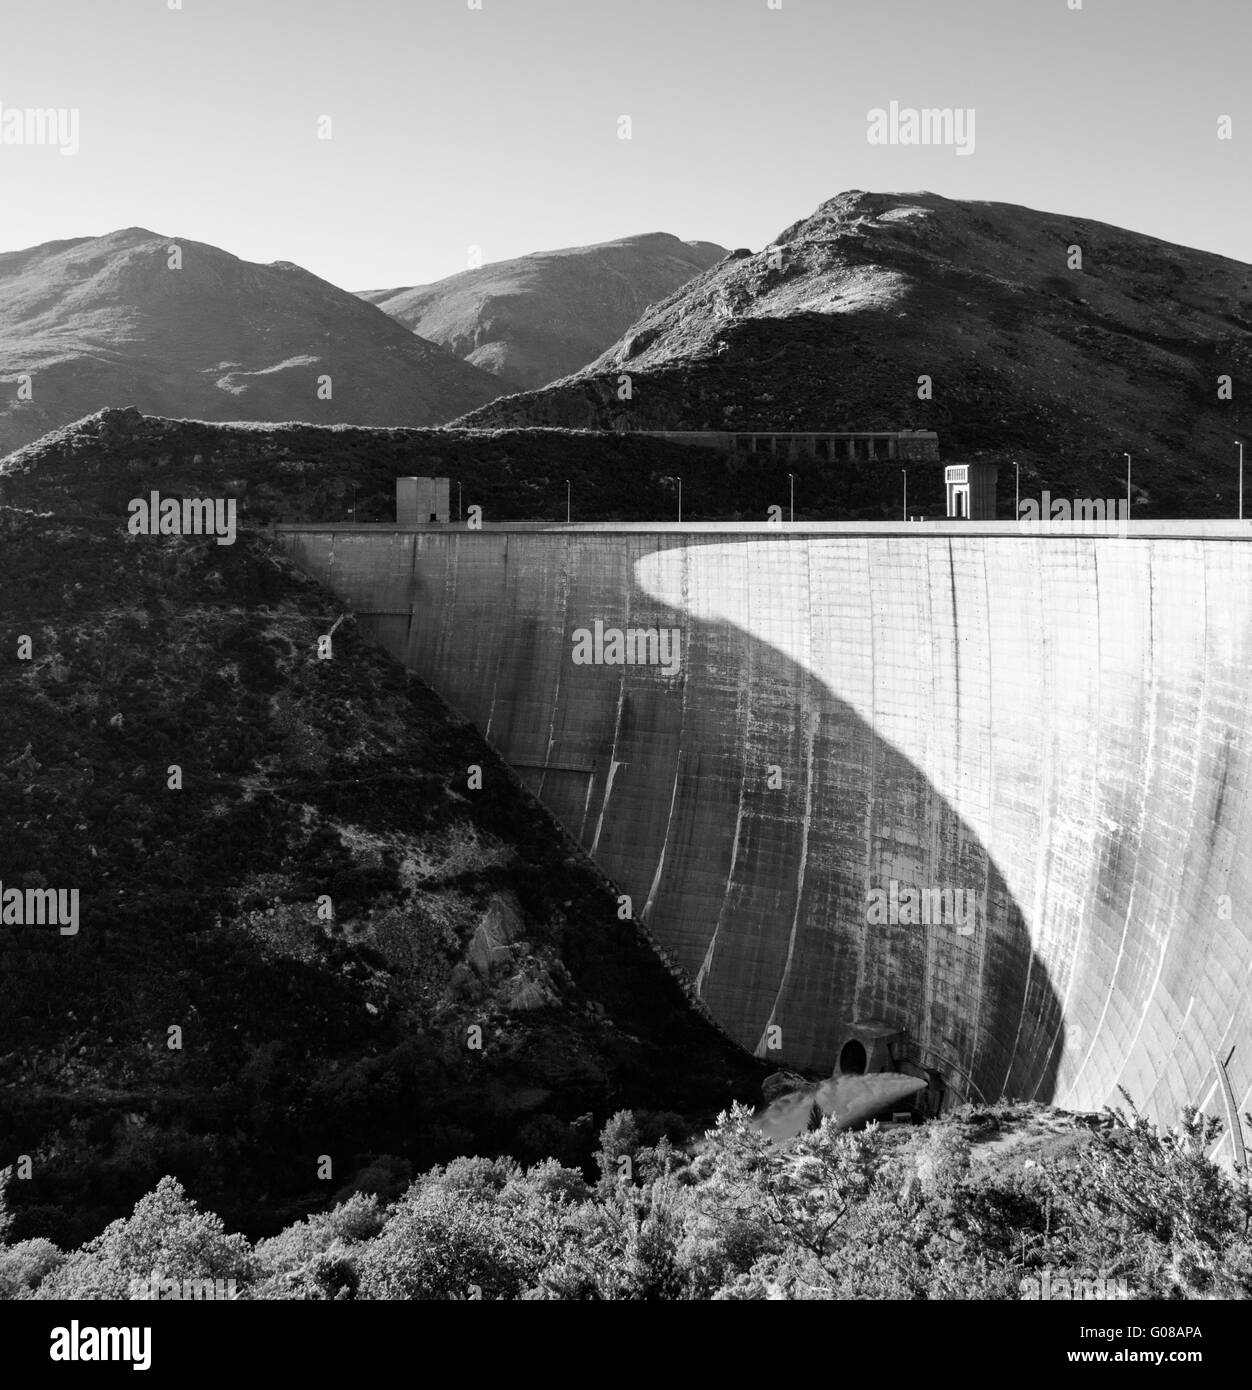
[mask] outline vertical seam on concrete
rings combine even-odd
[[[1014,907],[1020,913],[1022,926],[1026,939],[1028,956],[1017,1028],[1007,1062],[1001,1094],[1008,1094],[1014,1069],[1020,1059],[1019,1052],[1023,1028],[1026,1022],[1035,970],[1043,968],[1025,908],[1005,881],[1004,890],[1009,904],[1008,919],[1011,924]],[[990,684],[988,707],[990,714],[988,725],[990,743],[988,758],[989,772],[988,783],[994,787],[996,782],[994,730],[998,727],[990,693],[995,689],[994,677],[989,675]],[[1045,1074],[1047,1062],[1055,1049],[1055,1035],[1042,1063],[1028,1062],[1037,1080],[1031,1092],[1031,1099],[1036,1094]],[[986,884],[984,898],[989,898],[993,864],[991,852],[984,846],[986,857]],[[989,585],[987,591],[987,628],[989,635],[989,651],[993,648],[994,638],[991,634],[991,601]],[[1063,1021],[1063,1013],[1058,1023],[1058,1035]],[[1097,575],[1097,612],[1098,608],[1098,579]],[[1045,989],[1051,982],[1045,978]],[[986,574],[984,549],[984,579]]]
[[[566,627],[566,616],[568,605],[568,553],[571,545],[575,543],[574,537],[567,535],[564,553],[565,559],[560,567],[557,578],[560,596],[559,611],[561,615],[561,636],[558,643],[557,668],[553,692],[549,729],[544,758],[544,767],[540,773],[537,796],[542,799],[546,781],[548,766],[551,762],[555,737],[555,723],[561,702],[562,679],[565,666],[564,640]]]
[[[597,851],[612,790],[617,768],[621,765],[616,758],[620,735],[621,721],[625,692],[625,674],[628,669],[625,665],[618,667],[618,693],[609,763],[609,769],[594,838],[589,854],[594,857]],[[634,577],[632,565],[632,572],[626,580],[626,605],[625,626],[629,626],[629,593]]]
[[[1028,959],[1016,1032],[1007,1059],[1002,1094],[1010,1094],[1009,1087],[1018,1058],[1022,1031],[1026,1018],[1034,972],[1039,963],[1032,932],[1024,909],[1002,873],[1004,895],[1008,902],[1007,921],[1011,928],[1014,907],[1020,912],[1027,943]],[[995,678],[993,665],[988,666],[988,784],[994,788],[997,784],[995,730],[998,726],[994,704]],[[984,547],[983,560],[987,645],[989,659],[996,645],[991,608],[991,591],[987,576],[986,551]],[[994,863],[990,849],[983,845],[985,855],[984,878],[984,930],[989,917],[988,909]],[[1037,1066],[1036,1077],[1042,1078],[1044,1067]],[[1038,1079],[1034,1090],[1038,1089]]]
[[[1171,908],[1160,951],[1156,973],[1150,990],[1146,993],[1144,1005],[1133,1037],[1127,1046],[1115,1079],[1120,1085],[1155,1002],[1174,928],[1179,916],[1178,904]],[[1204,623],[1201,634],[1200,679],[1200,699],[1196,709],[1196,730],[1202,730],[1207,711],[1206,705],[1211,689],[1208,667],[1209,662],[1207,568],[1205,556],[1202,551],[1199,556],[1203,596]],[[1191,789],[1190,821],[1182,839],[1184,845],[1193,844],[1197,796],[1200,783],[1200,762],[1204,740],[1197,738],[1191,741]],[[1177,1049],[1181,1036],[1180,1029],[1168,1051],[1157,1060],[1152,1089],[1135,1103],[1146,1105],[1161,1084],[1162,1074]],[[1142,841],[1142,824],[1146,814],[1147,797],[1140,797],[1140,845]],[[1195,998],[1193,993],[1187,1012],[1188,1017]]]
[[[804,896],[804,889],[812,809],[813,767],[817,717],[813,707],[812,692],[813,675],[811,671],[812,655],[810,650],[807,660],[800,665],[803,675],[800,686],[805,744],[805,808],[796,883],[796,900],[789,937],[788,950],[779,984],[756,1054],[761,1057],[767,1050],[768,1031],[772,1025],[789,979]],[[811,555],[809,547],[803,547],[806,571],[804,589],[810,614],[812,588]]]
[[[1051,738],[1045,738],[1040,759],[1038,823],[1040,840],[1033,879],[1033,909],[1040,933],[1039,951],[1043,951],[1046,940],[1046,911],[1040,909],[1047,899],[1048,866],[1053,853],[1051,828],[1053,819],[1047,808],[1053,793],[1054,762]],[[1040,674],[1042,706],[1049,711],[1052,707],[1055,682],[1049,657],[1049,635],[1044,619],[1045,572],[1047,561],[1046,549],[1032,545],[1038,556],[1038,564],[1031,568],[1032,582],[1029,613],[1039,633],[1038,669]],[[1034,1100],[1044,1080],[1052,1057],[1057,1054],[1064,1041],[1069,1000],[1076,972],[1077,946],[1066,977],[1066,998],[1057,1000],[1058,1012],[1056,1024],[1030,1096]],[[1048,965],[1049,984],[1052,984],[1052,968]],[[1057,1061],[1058,1072],[1063,1058],[1063,1050]],[[1031,936],[1032,954],[1036,944]]]
[[[597,851],[605,814],[617,769],[620,765],[613,755],[616,751],[616,732],[615,730],[614,746],[611,752],[608,774],[606,778],[604,795],[592,844],[588,852],[590,856],[594,857]]]
[[[984,704],[988,714],[986,721],[986,775],[979,780],[985,785],[994,787],[994,731],[996,723],[992,700],[994,685],[990,667],[990,605],[987,581],[987,546],[977,547],[983,574],[983,612],[975,618],[976,628],[988,633],[988,663],[986,677],[987,685]],[[965,788],[968,783],[960,759],[960,731],[964,725],[961,706],[959,609],[956,600],[955,568],[953,564],[953,607],[954,647],[957,672],[957,710],[955,723],[958,735],[958,826],[969,826],[969,813],[966,808]],[[978,1005],[974,1019],[974,1036],[971,1044],[969,1069],[971,1076],[976,1075],[978,1053],[984,1038],[984,1016],[987,994],[981,985],[986,976],[989,932],[974,932],[978,958],[977,977],[980,983]],[[987,900],[993,859],[991,850],[981,835],[972,836],[981,853],[983,865],[983,902]],[[1030,969],[1033,964],[1034,952],[1030,949],[1019,1020],[1019,1030],[1029,990]],[[1016,1042],[1007,1059],[1001,1094],[1005,1090],[1016,1053]],[[954,548],[955,538],[949,538],[949,546]],[[974,807],[974,814],[978,814],[982,807]],[[993,1044],[1000,1040],[992,1037]]]
[[[1055,1032],[1031,1094],[1033,1100],[1044,1080],[1050,1060],[1060,1046],[1062,1050],[1058,1060],[1058,1070],[1064,1056],[1063,1047],[1071,1002],[1078,974],[1078,960],[1089,914],[1080,914],[1073,942],[1072,956],[1066,980],[1064,997],[1058,1000],[1059,1015]],[[1046,674],[1053,669],[1047,648],[1047,629],[1041,622],[1044,648],[1041,658],[1041,670]],[[1098,553],[1093,544],[1092,553],[1092,564],[1096,574],[1097,607],[1096,612],[1097,635],[1100,623]],[[1051,851],[1045,851],[1040,860],[1045,896],[1047,883],[1047,866]],[[1079,572],[1077,556],[1081,548],[1079,541],[1075,538],[1073,570]],[[1047,746],[1047,765],[1049,778],[1053,766],[1051,756],[1052,743],[1049,739]],[[1037,873],[1035,889],[1036,903],[1041,900]],[[1045,815],[1044,822],[1050,826],[1056,817]],[[1072,1091],[1077,1081],[1076,1076],[1067,1089],[1067,1095]],[[1046,550],[1041,553],[1041,563],[1046,564]],[[1040,589],[1040,605],[1042,617],[1043,588]],[[1050,795],[1053,789],[1048,781],[1044,783]],[[1097,666],[1096,685],[1100,684],[1100,673]],[[1056,1103],[1058,1098],[1054,1095],[1051,1102]]]
[[[861,542],[861,548],[865,563],[864,590],[867,596],[870,665],[869,676],[870,736],[868,742],[865,808],[863,829],[864,846],[861,858],[865,874],[860,886],[859,903],[865,905],[876,868],[873,859],[873,828],[878,789],[877,780],[880,718],[878,704],[877,656],[875,598],[873,583],[873,569],[867,543]],[[866,979],[869,929],[866,912],[862,909],[859,914],[859,946],[856,963],[856,977],[853,1000],[853,1020],[862,1014],[862,997]]]
[[[566,547],[567,564],[563,583],[564,609],[562,616],[562,647],[564,651],[566,638],[572,633],[570,608],[572,588],[573,588],[571,577],[574,566],[567,561],[575,540],[571,537]],[[586,831],[592,798],[599,775],[598,758],[592,756],[592,771],[588,777],[583,809],[578,832],[578,844],[586,851]],[[606,789],[612,778],[613,765],[610,751],[609,768],[606,781]],[[599,831],[597,824],[597,840]]]
[[[411,657],[411,647],[413,634],[414,618],[417,602],[417,561],[418,539],[417,533],[413,533],[410,537],[410,552],[411,562],[410,567],[409,588],[408,619],[405,636],[404,649],[407,657]],[[446,583],[446,563],[445,565],[445,585]]]
[[[496,644],[496,662],[493,670],[492,687],[487,724],[483,735],[489,741],[496,707],[500,670],[504,661],[505,642],[501,641]],[[506,531],[503,537],[502,588],[507,593],[509,576],[509,535]],[[459,555],[460,547],[457,547]]]
[[[722,924],[733,896],[735,875],[743,823],[747,773],[747,744],[746,731],[749,726],[752,706],[754,667],[751,658],[751,636],[744,646],[748,655],[745,678],[740,688],[740,697],[736,711],[744,736],[739,741],[738,794],[731,860],[725,882],[721,903],[705,955],[696,977],[694,986],[697,994],[702,996],[703,987],[711,967],[715,949]],[[690,562],[688,553],[684,558],[684,563]]]
[[[645,919],[650,917],[651,908],[658,890],[666,858],[678,788],[683,765],[687,706],[687,673],[690,651],[689,644],[681,666],[682,677],[678,738],[675,760],[675,770],[669,809],[656,867],[644,910]],[[683,548],[682,554],[680,598],[684,634],[690,631],[690,559],[689,548]]]
[[[961,757],[961,680],[960,657],[960,632],[956,588],[954,549],[954,538],[948,537],[947,541],[949,566],[950,600],[952,613],[953,641],[954,680],[956,707],[956,717],[954,724],[956,739],[956,764],[958,771],[958,789],[960,781]]]
[[[1147,552],[1148,576],[1148,617],[1147,664],[1152,677],[1148,695],[1148,738],[1144,766],[1151,769],[1154,765],[1154,752],[1156,745],[1156,713],[1158,698],[1158,669],[1154,647],[1155,641],[1155,570],[1152,552],[1150,548]],[[1108,984],[1100,1016],[1082,1061],[1069,1087],[1069,1094],[1075,1092],[1089,1064],[1097,1043],[1105,1041],[1103,1031],[1109,1008],[1117,990],[1118,977],[1124,957],[1134,895],[1133,879],[1131,892],[1124,918],[1117,956],[1108,978]],[[1093,566],[1096,570],[1098,587],[1098,547],[1093,540]],[[1141,817],[1147,798],[1145,788],[1140,787]],[[1097,692],[1101,682],[1097,673]]]
[[[674,785],[670,789],[670,806],[666,818],[666,832],[661,837],[661,846],[648,895],[643,907],[643,920],[648,923],[666,862],[666,852],[670,845],[670,829],[674,823],[674,807],[678,800],[678,782],[682,775],[682,746],[686,729],[686,659],[682,664],[682,695],[678,716],[678,744],[674,758]],[[685,631],[692,627],[687,615],[691,612],[691,556],[685,547],[682,551],[682,579],[678,594]],[[687,656],[692,655],[688,648]]]
[[[963,763],[962,730],[963,726],[960,649],[961,634],[955,565],[955,537],[947,537],[946,542],[949,564],[949,584],[952,630],[953,673],[955,706],[953,724],[955,735],[956,802],[947,804],[959,827],[968,825],[964,791],[967,780]],[[971,1076],[977,1075],[977,1058],[983,1035],[983,1015],[988,992],[985,987],[987,967],[987,932],[977,935],[977,963],[973,974],[978,983],[977,995],[972,1020],[973,1031],[967,1056],[963,1059]],[[978,844],[990,863],[990,852],[977,836]],[[982,552],[985,572],[985,548]]]
[[[930,1038],[929,1020],[933,1018],[934,993],[933,978],[937,942],[933,932],[927,931],[922,935],[924,963],[920,985],[920,1009],[926,1036]],[[924,618],[924,631],[929,637],[932,692],[935,678],[936,617],[932,581],[932,550],[923,536],[924,597],[927,609]],[[932,866],[940,861],[943,817],[941,810],[939,815],[928,815],[926,819],[930,829],[928,849]],[[927,769],[934,769],[936,762],[934,745],[935,721],[933,700],[930,715],[925,725],[926,739],[920,750]],[[929,795],[937,790],[928,771],[918,767],[918,771],[927,785]],[[949,555],[949,580],[951,584],[951,539],[947,543]],[[959,701],[956,723],[959,728]],[[955,607],[953,603],[953,615],[955,623]]]
[[[681,772],[683,754],[680,746],[677,752],[675,771],[673,780],[665,830],[661,843],[661,847],[652,881],[645,904],[643,914],[645,921],[649,920],[652,907],[659,885],[664,866]]]

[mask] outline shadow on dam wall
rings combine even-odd
[[[654,934],[687,971],[713,1014],[744,1046],[787,1064],[830,1071],[850,1022],[874,1017],[908,1029],[927,1061],[980,1089],[1095,1109],[1127,1089],[1139,1106],[1170,1122],[1188,1100],[1221,1114],[1215,1053],[1225,1061],[1241,1111],[1252,1087],[1248,831],[1252,829],[1252,702],[1246,677],[1252,653],[1247,613],[1230,596],[1250,593],[1249,546],[1204,539],[990,538],[976,535],[732,534],[725,528],[423,530],[301,526],[278,531],[296,561],[345,599],[365,628],[479,728],[623,891]],[[610,628],[679,628],[681,667],[573,664],[574,632]],[[974,893],[974,927],[869,923],[866,895],[890,884]],[[771,1024],[782,1046],[764,1054]]]

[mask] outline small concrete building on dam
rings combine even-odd
[[[726,1030],[756,1054],[811,1071],[933,1068],[956,1096],[1031,1098],[1086,1110],[1119,1103],[1123,1087],[1141,1109],[1171,1124],[1188,1101],[1228,1121],[1216,1156],[1234,1155],[1230,1118],[1252,1107],[1252,526],[1245,523],[1130,522],[1123,537],[1060,524],[1029,535],[1012,522],[460,525],[409,520],[396,526],[304,523],[277,527],[279,540],[301,566],[343,598],[366,631],[474,723],[617,886]]]

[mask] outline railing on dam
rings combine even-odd
[[[872,461],[939,462],[939,440],[935,430],[911,429],[891,431],[866,431],[694,430],[617,429],[578,431],[583,433],[653,437],[677,444],[714,449],[724,452],[772,456],[785,461],[805,457],[823,461]],[[457,434],[487,434],[493,431],[458,427]]]
[[[690,536],[708,538],[720,535],[737,538],[802,539],[820,536],[889,539],[903,537],[918,539],[947,537],[1025,539],[1122,539],[1139,540],[1252,541],[1252,519],[1246,520],[1160,520],[1091,522],[1059,521],[1028,523],[1013,521],[926,520],[922,521],[768,522],[488,522],[472,529],[464,522],[434,523],[295,522],[274,524],[270,529],[277,534],[310,534],[363,535],[466,532],[537,534],[549,533]]]
[[[880,431],[690,431],[634,430],[631,434],[641,434],[681,444],[718,449],[727,452],[762,454],[789,459],[804,457],[827,461],[854,461],[895,460],[924,462],[939,460],[938,434],[927,430]]]

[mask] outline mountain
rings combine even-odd
[[[252,264],[211,246],[131,228],[100,237],[54,242],[0,256],[0,455],[102,407],[132,405],[154,413],[219,420],[301,420],[386,425],[433,425],[491,399],[499,391],[496,380],[408,332],[368,304],[290,263]],[[174,246],[181,249],[181,269],[170,268]],[[30,377],[28,399],[23,399],[23,377]]]
[[[459,357],[517,387],[537,387],[575,371],[603,351],[653,302],[665,297],[725,256],[724,248],[708,242],[684,241],[665,233],[650,233],[589,246],[540,252],[462,272],[427,286],[362,292],[362,296],[414,332],[449,349]]]
[[[541,390],[499,399],[457,422],[471,427],[553,426],[632,429],[937,429],[945,458],[1021,461],[1023,489],[1043,485],[1069,496],[1123,496],[1126,451],[1133,454],[1137,513],[1232,514],[1243,403],[1252,388],[1252,266],[1092,221],[997,203],[950,200],[933,194],[842,193],[779,234],[770,248],[733,254],[645,311],[612,347],[568,380]],[[1233,400],[1219,400],[1219,376],[1233,377]],[[932,378],[933,400],[918,399],[921,376]],[[631,400],[618,399],[621,374],[631,377]],[[1071,247],[1081,248],[1082,269],[1070,269]]]

